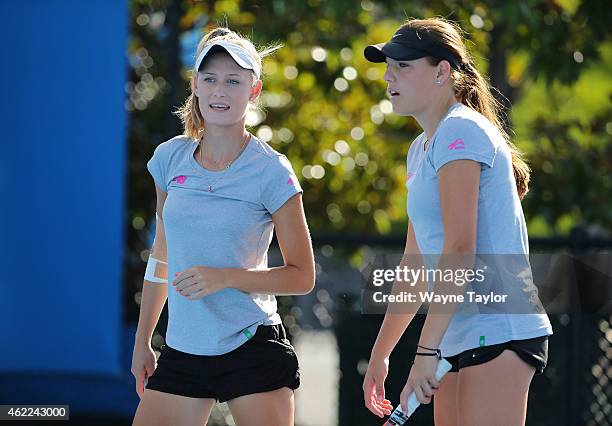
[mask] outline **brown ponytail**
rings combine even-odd
[[[530,178],[530,169],[523,159],[520,151],[512,142],[510,137],[503,127],[499,112],[501,108],[499,102],[492,94],[490,85],[478,71],[470,58],[464,63],[466,64],[454,79],[456,96],[462,103],[479,112],[496,126],[506,141],[512,156],[512,160],[513,170],[519,197],[522,200],[528,191],[528,185]]]
[[[501,105],[493,95],[490,84],[478,71],[461,37],[461,30],[456,24],[441,18],[434,18],[421,20],[416,19],[407,21],[403,26],[423,32],[462,59],[463,65],[460,70],[452,70],[451,76],[456,96],[461,103],[477,111],[494,124],[505,139],[512,156],[512,164],[518,194],[521,201],[527,193],[530,176],[530,169],[524,160],[521,152],[512,142],[510,137],[503,127],[500,117]],[[433,66],[441,60],[433,58],[428,58]]]

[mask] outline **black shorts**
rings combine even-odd
[[[548,335],[534,338],[521,340],[515,340],[499,344],[474,348],[463,352],[457,355],[444,358],[452,364],[451,372],[457,372],[462,368],[483,364],[493,359],[501,354],[504,350],[508,349],[513,351],[528,364],[533,366],[536,370],[535,374],[541,374],[546,366],[548,357]]]
[[[162,392],[197,398],[214,398],[220,402],[224,402],[240,396],[270,391],[286,387],[295,390],[300,386],[300,378],[298,360],[293,347],[287,338],[283,324],[269,326],[260,325],[251,339],[236,349],[226,354],[210,356],[196,355],[182,352],[165,345],[161,346],[161,354],[157,362],[157,367],[152,376],[148,378],[146,388]]]

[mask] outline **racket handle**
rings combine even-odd
[[[407,404],[407,411],[405,414],[401,408],[401,404],[398,405],[391,414],[388,420],[385,422],[383,426],[403,426],[409,418],[420,404],[414,392],[411,392],[408,397]],[[439,362],[435,373],[436,380],[440,381],[445,374],[452,368],[451,364],[443,358]]]

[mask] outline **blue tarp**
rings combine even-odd
[[[0,272],[0,334],[3,344],[0,353],[0,376],[12,378],[14,374],[122,376],[125,372],[125,333],[122,316],[122,268],[125,214],[126,138],[125,83],[127,76],[128,5],[126,0],[68,1],[14,1],[0,1],[2,51],[0,73],[2,135],[0,161]]]

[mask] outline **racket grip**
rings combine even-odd
[[[401,410],[401,405],[399,403],[383,426],[402,426],[414,412],[420,404],[416,397],[415,393],[411,392],[408,397],[407,404],[407,412],[405,413]],[[435,374],[436,380],[440,381],[445,374],[452,368],[451,364],[443,358],[439,360]]]

